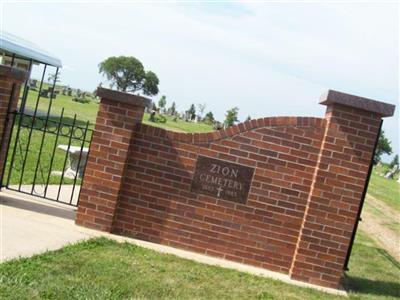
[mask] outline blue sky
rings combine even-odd
[[[207,3],[131,3],[120,1],[116,4],[111,2],[93,3],[4,3],[1,7],[1,29],[32,41],[61,58],[65,67],[61,70],[63,83],[76,87],[93,90],[103,79],[98,72],[98,63],[109,56],[118,55],[131,55],[140,59],[146,68],[155,72],[160,77],[160,95],[165,94],[170,105],[175,100],[179,111],[187,110],[191,103],[207,103],[207,110],[212,110],[219,119],[223,119],[226,110],[237,105],[240,109],[239,118],[284,115],[323,116],[326,107],[318,105],[319,96],[328,89],[333,89],[396,104],[399,98],[399,5],[394,3],[356,3],[326,3],[314,1],[303,3],[288,2],[282,3],[241,2]],[[395,117],[384,120],[384,129],[398,154],[399,149],[398,108]]]

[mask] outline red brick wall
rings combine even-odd
[[[212,134],[176,134],[142,124],[138,127],[128,161],[113,230],[118,233],[225,258],[236,261],[264,267],[276,271],[288,273],[296,245],[324,130],[324,120],[313,118],[288,118],[281,117],[255,120]],[[190,187],[196,161],[198,155],[203,155],[255,167],[255,173],[246,205],[203,195],[197,195],[190,192]]]
[[[0,178],[2,177],[5,157],[8,146],[11,128],[12,119],[12,115],[8,114],[8,110],[11,112],[15,111],[18,102],[18,98],[20,87],[22,83],[26,78],[28,74],[24,71],[12,68],[6,66],[0,65]],[[14,86],[14,94],[12,95],[13,84]],[[7,118],[11,121],[6,123]]]
[[[322,103],[328,106],[325,118],[291,117],[278,117],[253,120],[217,132],[193,134],[172,132],[142,124],[141,120],[145,104],[137,96],[101,89],[102,98],[78,210],[77,223],[82,225],[257,266],[287,274],[294,279],[329,287],[337,287],[343,272],[344,262],[356,220],[381,118],[393,114],[394,106],[332,91]],[[198,155],[205,156],[249,166],[255,169],[247,202],[243,204],[191,192],[191,184]]]

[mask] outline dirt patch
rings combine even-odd
[[[389,224],[393,224],[398,227],[399,221],[399,214],[393,209],[382,202],[368,195],[362,212],[362,220],[359,225],[361,230],[367,233],[378,245],[384,249],[399,262],[400,260],[400,233],[387,225]]]
[[[365,202],[367,206],[372,206],[377,209],[381,211],[386,217],[388,217],[397,222],[400,222],[400,212],[398,212],[394,209],[383,202],[369,195],[367,195],[366,200],[366,202]]]

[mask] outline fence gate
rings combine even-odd
[[[2,185],[7,189],[71,205],[77,207],[80,191],[80,186],[84,176],[87,156],[93,131],[90,126],[89,121],[83,121],[75,114],[67,113],[62,107],[52,111],[53,104],[57,100],[56,85],[58,69],[55,74],[53,84],[43,83],[46,70],[45,66],[39,87],[31,88],[27,82],[22,89],[18,109],[10,114],[9,122],[13,124],[2,181]]]

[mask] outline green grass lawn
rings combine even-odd
[[[73,97],[65,95],[58,94],[55,99],[52,100],[51,114],[56,116],[61,114],[62,109],[64,108],[64,116],[71,119],[73,118],[76,113],[78,120],[82,123],[86,123],[87,120],[92,124],[94,124],[96,119],[99,104],[95,101],[91,101],[88,103],[81,103],[72,101]],[[33,110],[35,108],[38,96],[38,91],[29,90],[26,107]],[[43,112],[47,112],[49,107],[50,99],[41,97],[39,101],[38,110]],[[46,83],[44,88],[47,88]]]
[[[65,95],[58,94],[52,103],[51,114],[56,116],[60,114],[64,107],[64,115],[71,121],[75,114],[77,114],[77,118],[82,124],[88,121],[94,126],[99,104],[94,100],[87,103],[81,103],[72,101],[73,97]],[[167,123],[157,123],[149,121],[149,114],[145,112],[143,119],[143,123],[157,127],[180,132],[208,132],[213,131],[212,126],[204,123],[199,123],[187,122],[179,119],[175,122],[171,116],[166,115]],[[27,107],[33,110],[36,105],[38,95],[38,91],[29,90],[26,107]],[[50,100],[47,98],[40,98],[38,108],[41,112],[47,112]],[[46,83],[44,88],[47,88]]]
[[[164,254],[129,244],[121,244],[101,238],[66,247],[56,252],[50,252],[30,258],[10,261],[0,265],[0,299],[7,299],[302,299],[343,299],[343,297],[335,296],[309,289],[302,288],[277,281],[219,267],[206,265]],[[400,296],[399,265],[378,248],[366,237],[361,234],[357,239],[351,260],[350,269],[345,282],[350,291],[350,299],[393,299]]]
[[[173,119],[171,116],[165,115],[167,122],[165,123],[157,123],[149,121],[150,114],[146,113],[145,112],[143,119],[143,123],[146,124],[157,127],[163,128],[169,130],[180,132],[189,132],[187,133],[196,132],[196,133],[203,132],[208,132],[213,131],[213,127],[211,125],[200,122],[196,123],[192,122],[187,122],[183,120],[179,119],[177,121],[173,121]]]
[[[385,202],[386,204],[400,212],[400,183],[396,182],[396,180],[388,179],[378,175],[378,171],[374,170],[371,175],[371,176],[368,188],[368,193],[374,197]]]

